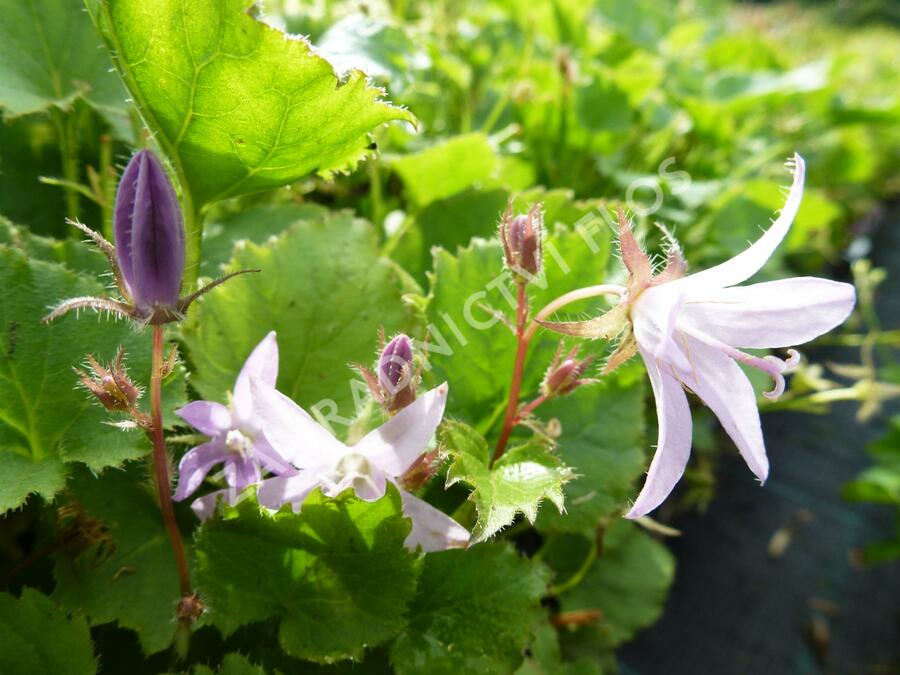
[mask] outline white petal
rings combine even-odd
[[[256,378],[269,387],[274,388],[276,384],[279,364],[279,355],[275,331],[270,331],[254,349],[245,362],[237,378],[234,390],[232,403],[235,415],[244,425],[252,419],[254,411],[251,388],[251,379]]]
[[[755,394],[750,382],[736,362],[720,351],[692,337],[684,336],[685,343],[694,369],[691,373],[681,373],[684,383],[701,398],[717,417],[725,430],[734,442],[745,461],[760,481],[765,481],[769,470]]]
[[[257,500],[260,505],[273,510],[278,510],[286,503],[291,503],[294,513],[299,512],[302,505],[309,493],[319,486],[321,471],[317,468],[302,471],[293,476],[282,476],[270,478],[262,481],[257,488]]]
[[[679,317],[679,321],[685,321],[695,328],[726,344],[740,348],[772,348],[793,346],[805,343],[841,324],[852,311],[855,301],[855,288],[849,284],[809,276],[716,290],[692,296]]]
[[[410,518],[412,522],[412,529],[405,542],[406,547],[414,550],[419,545],[424,552],[442,551],[451,548],[462,548],[467,546],[470,536],[469,532],[450,517],[428,503],[401,489],[399,490],[402,500],[404,515]]]
[[[672,283],[698,288],[723,288],[743,282],[762,268],[787,234],[799,208],[803,191],[805,171],[805,162],[799,154],[794,154],[795,167],[792,186],[784,207],[775,221],[761,237],[741,253],[717,266],[699,272]]]
[[[686,395],[681,385],[664,364],[662,369],[654,357],[642,349],[641,353],[649,375],[655,398],[659,430],[657,450],[651,463],[643,489],[626,517],[632,519],[645,515],[660,505],[670,493],[683,474],[689,458],[692,440],[692,421]]]
[[[215,437],[228,431],[232,426],[232,416],[227,407],[217,402],[199,400],[191,402],[177,410],[176,414],[197,430],[210,437]]]
[[[672,363],[678,368],[690,368],[679,348],[673,346],[671,338],[686,297],[684,290],[675,284],[669,283],[649,288],[642,292],[634,304],[631,314],[634,336],[643,351],[654,358]]]
[[[277,453],[295,466],[302,469],[316,465],[332,463],[347,451],[346,446],[332,436],[329,432],[314,421],[311,416],[291,399],[257,379],[251,377],[251,387],[256,417],[266,438]]]
[[[444,383],[430,391],[402,410],[380,427],[367,434],[352,450],[361,453],[389,476],[396,477],[404,473],[415,460],[425,451],[443,416],[449,386]]]
[[[232,506],[236,504],[241,492],[233,488],[227,488],[212,492],[193,501],[190,508],[203,523],[215,514],[217,504],[220,499]]]

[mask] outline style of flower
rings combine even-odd
[[[102,297],[77,297],[63,301],[43,321],[48,322],[73,310],[90,309],[132,319],[141,324],[159,325],[180,320],[189,307],[196,299],[235,275],[257,270],[247,270],[233,273],[212,282],[190,295],[179,298],[185,261],[185,233],[181,210],[175,191],[163,166],[150,150],[140,150],[131,159],[123,173],[117,189],[114,211],[115,247],[97,232],[78,222],[68,221],[86,234],[107,258],[122,299]]]
[[[469,540],[469,532],[446,514],[401,488],[398,481],[424,452],[443,416],[448,390],[446,383],[426,393],[351,447],[341,443],[292,400],[261,379],[256,379],[251,383],[257,415],[273,448],[300,470],[294,475],[273,477],[263,481],[257,491],[258,502],[269,509],[278,509],[288,502],[297,513],[308,494],[318,487],[326,496],[334,497],[351,487],[360,499],[373,502],[384,496],[389,481],[399,488],[404,514],[412,520],[412,530],[406,541],[408,548],[419,546],[426,552],[466,546]]]
[[[543,324],[557,332],[584,337],[610,339],[621,335],[619,346],[607,365],[606,373],[636,353],[640,353],[651,381],[659,423],[658,445],[643,489],[626,517],[637,518],[656,508],[669,494],[685,470],[691,448],[692,422],[685,389],[694,392],[714,413],[759,481],[765,482],[769,469],[754,391],[739,363],[759,370],[772,377],[775,387],[764,395],[774,399],[784,393],[784,376],[800,358],[792,348],[786,361],[772,355],[761,357],[740,350],[744,349],[783,348],[807,342],[841,324],[851,312],[855,302],[854,286],[825,279],[800,277],[736,287],[761,269],[787,234],[800,205],[806,168],[800,155],[795,155],[791,164],[795,176],[785,206],[770,228],[751,246],[733,258],[714,267],[685,277],[687,266],[674,240],[670,241],[667,263],[661,273],[654,275],[650,259],[639,246],[624,215],[619,210],[621,254],[630,278],[618,304],[603,316],[583,322]]]
[[[194,493],[215,465],[222,464],[226,482],[232,489],[215,492],[195,502],[194,510],[202,517],[212,511],[219,496],[228,496],[230,503],[245,487],[259,482],[263,470],[275,473],[294,473],[293,467],[281,458],[268,442],[263,432],[261,422],[255,412],[251,383],[251,378],[274,388],[278,371],[278,350],[275,331],[268,334],[254,349],[244,364],[237,378],[229,406],[213,401],[194,401],[176,411],[181,418],[202,433],[210,437],[209,441],[189,450],[179,463],[179,482],[173,499],[182,501]]]

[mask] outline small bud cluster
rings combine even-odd
[[[123,364],[125,354],[124,347],[119,346],[115,361],[105,367],[90,354],[86,355],[88,370],[76,368],[74,370],[79,376],[82,384],[107,410],[128,413],[140,427],[149,428],[151,422],[148,416],[136,408],[136,404],[141,395],[141,390],[130,378]]]
[[[563,356],[563,344],[561,341],[554,358],[543,380],[541,390],[545,398],[569,395],[575,388],[593,381],[583,377],[585,373],[593,361],[593,357],[589,356],[583,359],[578,359],[578,348],[574,347]]]
[[[522,282],[527,282],[540,272],[542,264],[542,228],[543,218],[540,205],[534,204],[527,214],[514,215],[511,204],[507,209],[502,218],[499,228],[499,235],[504,251],[506,266]]]

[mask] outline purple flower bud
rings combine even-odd
[[[590,356],[583,359],[577,359],[577,348],[573,348],[569,353],[563,356],[561,343],[556,355],[545,376],[542,386],[542,394],[547,398],[567,395],[579,386],[588,382],[582,378],[594,359]]]
[[[142,312],[158,307],[174,308],[178,303],[185,258],[185,236],[181,210],[173,187],[163,166],[149,150],[141,150],[134,155],[123,173],[116,196],[114,216],[115,248],[121,273],[135,307]]]
[[[539,205],[535,204],[527,214],[513,216],[510,208],[504,215],[500,227],[500,236],[504,249],[507,265],[512,271],[521,275],[525,273],[529,276],[534,276],[540,272],[542,260],[541,237],[542,218]]]
[[[393,338],[384,348],[380,356],[378,366],[378,373],[379,381],[383,389],[391,395],[395,395],[399,389],[405,387],[411,379],[412,373],[413,347],[410,338],[403,333]]]

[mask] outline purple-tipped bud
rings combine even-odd
[[[533,276],[540,272],[542,261],[541,232],[542,224],[542,217],[539,205],[535,204],[527,214],[513,216],[510,208],[504,215],[500,225],[500,236],[504,249],[507,265],[513,272]]]
[[[577,348],[574,348],[562,358],[561,352],[562,344],[546,374],[542,386],[542,394],[547,398],[558,396],[564,396],[570,393],[579,386],[588,382],[583,376],[594,359],[590,356],[584,359],[577,359]]]
[[[408,385],[412,375],[413,348],[410,338],[404,334],[400,334],[392,339],[384,348],[379,358],[378,369],[379,382],[384,390],[391,394],[395,394],[399,389]]]
[[[404,334],[400,334],[395,337],[384,347],[378,360],[377,371],[378,382],[381,393],[381,399],[386,410],[391,413],[397,412],[413,402],[416,397],[416,389],[418,384],[413,361],[413,345],[409,337]]]
[[[175,308],[178,304],[185,259],[185,236],[182,215],[175,191],[164,168],[156,157],[148,150],[141,150],[134,155],[124,171],[117,191],[114,216],[115,249],[123,279],[135,307],[141,312],[149,312],[154,307]]]
[[[137,386],[132,383],[123,365],[124,349],[120,347],[118,353],[116,361],[107,368],[103,366],[91,355],[86,356],[90,372],[76,369],[82,383],[108,410],[121,411],[131,411],[140,395],[140,391]]]

